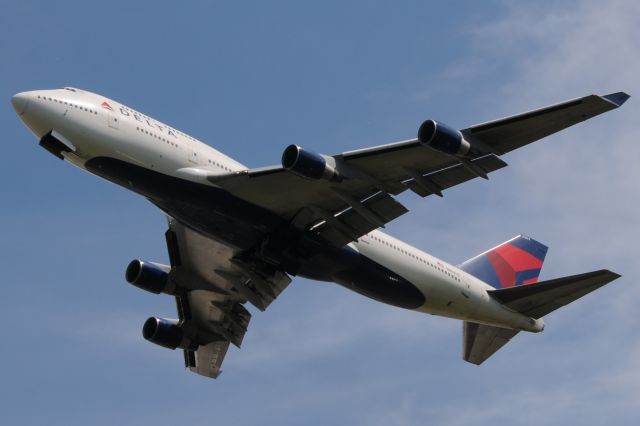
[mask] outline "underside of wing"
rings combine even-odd
[[[265,310],[286,287],[292,281],[287,275],[274,267],[228,245],[205,236],[183,225],[176,220],[170,219],[169,228],[166,234],[167,244],[172,266],[170,277],[178,287],[190,290],[205,290],[213,292],[242,303],[248,301],[261,310]]]
[[[316,223],[314,229],[320,235],[327,240],[338,246],[346,244],[372,231],[381,225],[373,220],[368,219],[365,213],[361,212],[354,208],[350,208],[331,216],[323,215],[322,220]],[[461,164],[455,164],[424,175],[420,172],[412,173],[412,177],[402,182],[405,187],[421,197],[432,195],[442,196],[444,190],[478,177],[478,175]],[[383,219],[382,224],[387,223],[408,211],[386,193],[381,191],[363,202],[368,209]],[[469,161],[486,173],[490,173],[506,166],[506,163],[496,156],[491,154]]]
[[[408,211],[394,196],[409,190],[422,197],[433,195],[442,196],[444,190],[477,177],[484,177],[507,164],[492,153],[463,162],[422,146],[416,140],[381,147],[379,152],[373,149],[343,153],[335,157],[350,172],[350,176],[339,181],[311,180],[291,173],[283,168],[275,167],[240,172],[233,175],[211,177],[211,181],[244,199],[273,211],[290,222],[293,228],[313,232],[336,246],[342,246],[377,228],[382,227]]]
[[[292,280],[287,275],[222,243],[207,237],[171,218],[166,236],[171,263],[169,278],[175,296],[179,319],[175,321],[151,318],[145,326],[144,334],[147,339],[166,347],[183,349],[185,366],[195,373],[214,378],[218,377],[229,344],[240,347],[252,316],[243,304],[248,301],[264,311]]]

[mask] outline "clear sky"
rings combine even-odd
[[[0,423],[33,425],[236,424],[476,425],[637,424],[640,408],[640,299],[638,253],[640,131],[638,127],[640,2],[595,0],[543,2],[407,1],[134,2],[6,1],[0,8],[0,121],[4,133],[0,163],[2,295],[0,299]],[[9,98],[18,91],[74,86],[106,95],[191,134],[252,167],[278,163],[283,148],[292,142],[328,154],[414,137],[422,120],[433,117],[459,128],[579,96],[625,90],[633,96],[624,107],[504,157],[510,166],[492,175],[490,182],[473,182],[447,192],[444,199],[402,196],[411,212],[388,226],[388,232],[454,264],[522,232],[550,245],[542,280],[608,267],[624,277],[547,318],[547,330],[537,335],[522,333],[480,368],[461,361],[461,323],[378,304],[335,285],[297,279],[265,313],[255,311],[241,350],[230,349],[220,379],[213,381],[183,371],[182,354],[143,341],[140,326],[149,315],[176,316],[172,298],[145,293],[124,283],[124,268],[135,257],[166,262],[164,216],[145,200],[61,162],[42,149],[13,112]]]

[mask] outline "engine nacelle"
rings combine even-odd
[[[158,345],[171,349],[175,349],[179,347],[186,349],[188,345],[182,329],[178,324],[178,320],[163,319],[165,318],[150,317],[144,322],[142,333],[144,338],[149,341]]]
[[[294,144],[287,147],[284,151],[281,160],[283,168],[297,175],[308,179],[315,180],[323,179],[328,180],[339,180],[339,175],[336,169],[327,162],[327,158],[321,155],[304,149]]]
[[[169,281],[169,276],[170,266],[143,261],[139,259],[135,259],[129,263],[125,273],[125,277],[128,283],[132,284],[142,289],[155,294],[163,293],[174,294],[175,286]]]
[[[426,120],[420,127],[418,131],[418,139],[421,144],[428,146],[436,150],[447,154],[459,156],[465,156],[471,148],[471,144],[465,140],[462,134],[457,130],[440,123],[433,120]]]

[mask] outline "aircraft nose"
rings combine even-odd
[[[29,101],[29,97],[26,92],[22,92],[17,94],[12,97],[12,104],[14,109],[19,116],[23,115],[28,105]]]

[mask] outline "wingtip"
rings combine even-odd
[[[601,96],[616,105],[618,107],[622,106],[630,97],[630,95],[624,92],[615,92],[617,93],[612,93],[607,95]]]
[[[618,272],[610,271],[608,270],[609,273],[612,279],[612,281],[622,277],[622,275],[617,273]]]

